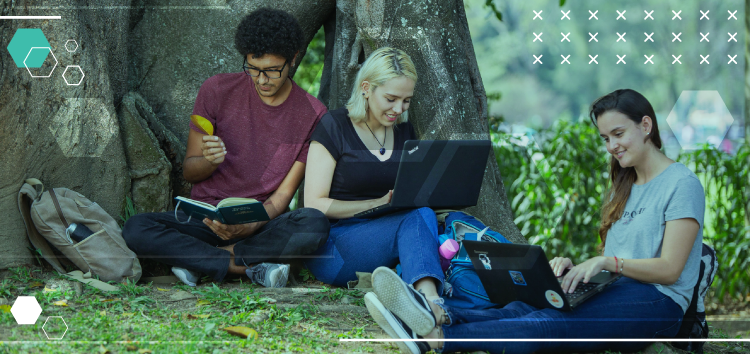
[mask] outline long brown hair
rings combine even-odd
[[[658,150],[662,147],[655,113],[653,107],[643,95],[631,89],[620,89],[599,98],[593,102],[589,114],[591,120],[596,126],[598,118],[606,112],[613,111],[623,114],[637,124],[641,124],[644,116],[651,117],[653,128],[644,142],[650,140]],[[600,250],[604,249],[608,232],[614,223],[622,216],[633,185],[637,177],[634,167],[622,167],[614,156],[610,156],[610,162],[609,177],[611,185],[604,196],[599,233],[601,240]]]

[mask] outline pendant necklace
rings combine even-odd
[[[386,144],[387,134],[387,129],[384,125],[384,131],[385,135],[384,136],[384,140],[383,144],[380,143],[378,139],[370,128],[366,121],[365,122],[365,123],[371,133],[381,147],[379,151],[380,154],[383,155],[385,154],[386,150],[384,147],[385,142]]]

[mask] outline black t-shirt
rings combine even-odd
[[[395,138],[394,143],[394,150],[388,160],[381,161],[369,151],[357,134],[345,108],[341,108],[326,113],[321,119],[312,135],[311,140],[316,141],[325,147],[337,162],[333,175],[329,198],[339,200],[359,200],[376,199],[383,196],[394,187],[399,164],[405,140],[417,140],[412,126],[408,121],[394,126],[393,135],[388,134],[387,139]],[[315,163],[313,160],[306,163]]]

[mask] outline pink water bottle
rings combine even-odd
[[[457,242],[453,239],[449,238],[444,235],[439,235],[442,243],[439,247],[439,251],[441,266],[444,272],[446,271],[450,265],[450,261],[453,257],[459,250],[459,246]]]

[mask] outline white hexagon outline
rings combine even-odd
[[[81,66],[75,65],[69,65],[68,67],[67,65],[61,76],[63,76],[62,77],[68,86],[79,86],[82,82],[85,76],[85,74],[80,67]],[[81,79],[77,84],[73,84],[69,83],[68,82],[64,75],[67,71],[69,67],[70,68],[72,67],[76,67],[80,71],[82,75]]]
[[[31,76],[33,78],[47,78],[51,77],[52,74],[58,65],[59,63],[51,48],[52,47],[31,47],[30,51],[29,52],[24,60],[24,65]],[[55,66],[53,68],[49,74],[50,75],[44,76],[36,76],[32,74],[28,67],[26,63],[26,61],[31,52],[35,49],[41,49],[44,48],[49,49],[49,50],[56,62]]]
[[[39,303],[34,296],[18,296],[14,302],[13,306],[11,308],[11,312],[18,325],[34,325],[43,311]],[[39,310],[39,312],[34,319],[35,320],[31,323],[20,323],[16,314],[19,310],[16,306],[22,298],[27,299],[31,298],[34,302]],[[16,308],[15,312],[14,308]]]
[[[67,332],[68,328],[67,324],[62,317],[63,316],[48,316],[43,325],[42,328],[43,331],[48,340],[61,340]],[[54,338],[56,337],[51,338],[44,328],[49,320],[51,318],[60,318],[63,322],[65,326],[65,330],[61,337],[59,338]]]
[[[70,39],[64,45],[67,52],[75,52],[78,48],[79,47],[78,43],[74,39]],[[68,49],[68,43],[70,42],[72,41],[76,44],[75,49],[71,50]]]
[[[700,92],[715,92],[717,96],[728,113],[731,120],[727,128],[723,133],[719,141],[719,145],[709,144],[718,149],[721,143],[725,139],[735,120],[734,118],[718,90],[683,90],[667,116],[664,120],[672,131],[677,142],[678,146],[680,146],[680,150],[686,151],[690,151],[698,149],[699,144],[695,144],[684,147],[682,143],[678,137],[674,134],[674,130],[672,127],[672,123],[670,123],[669,119],[674,111],[678,101],[679,101],[685,92],[689,92],[693,91]]]

